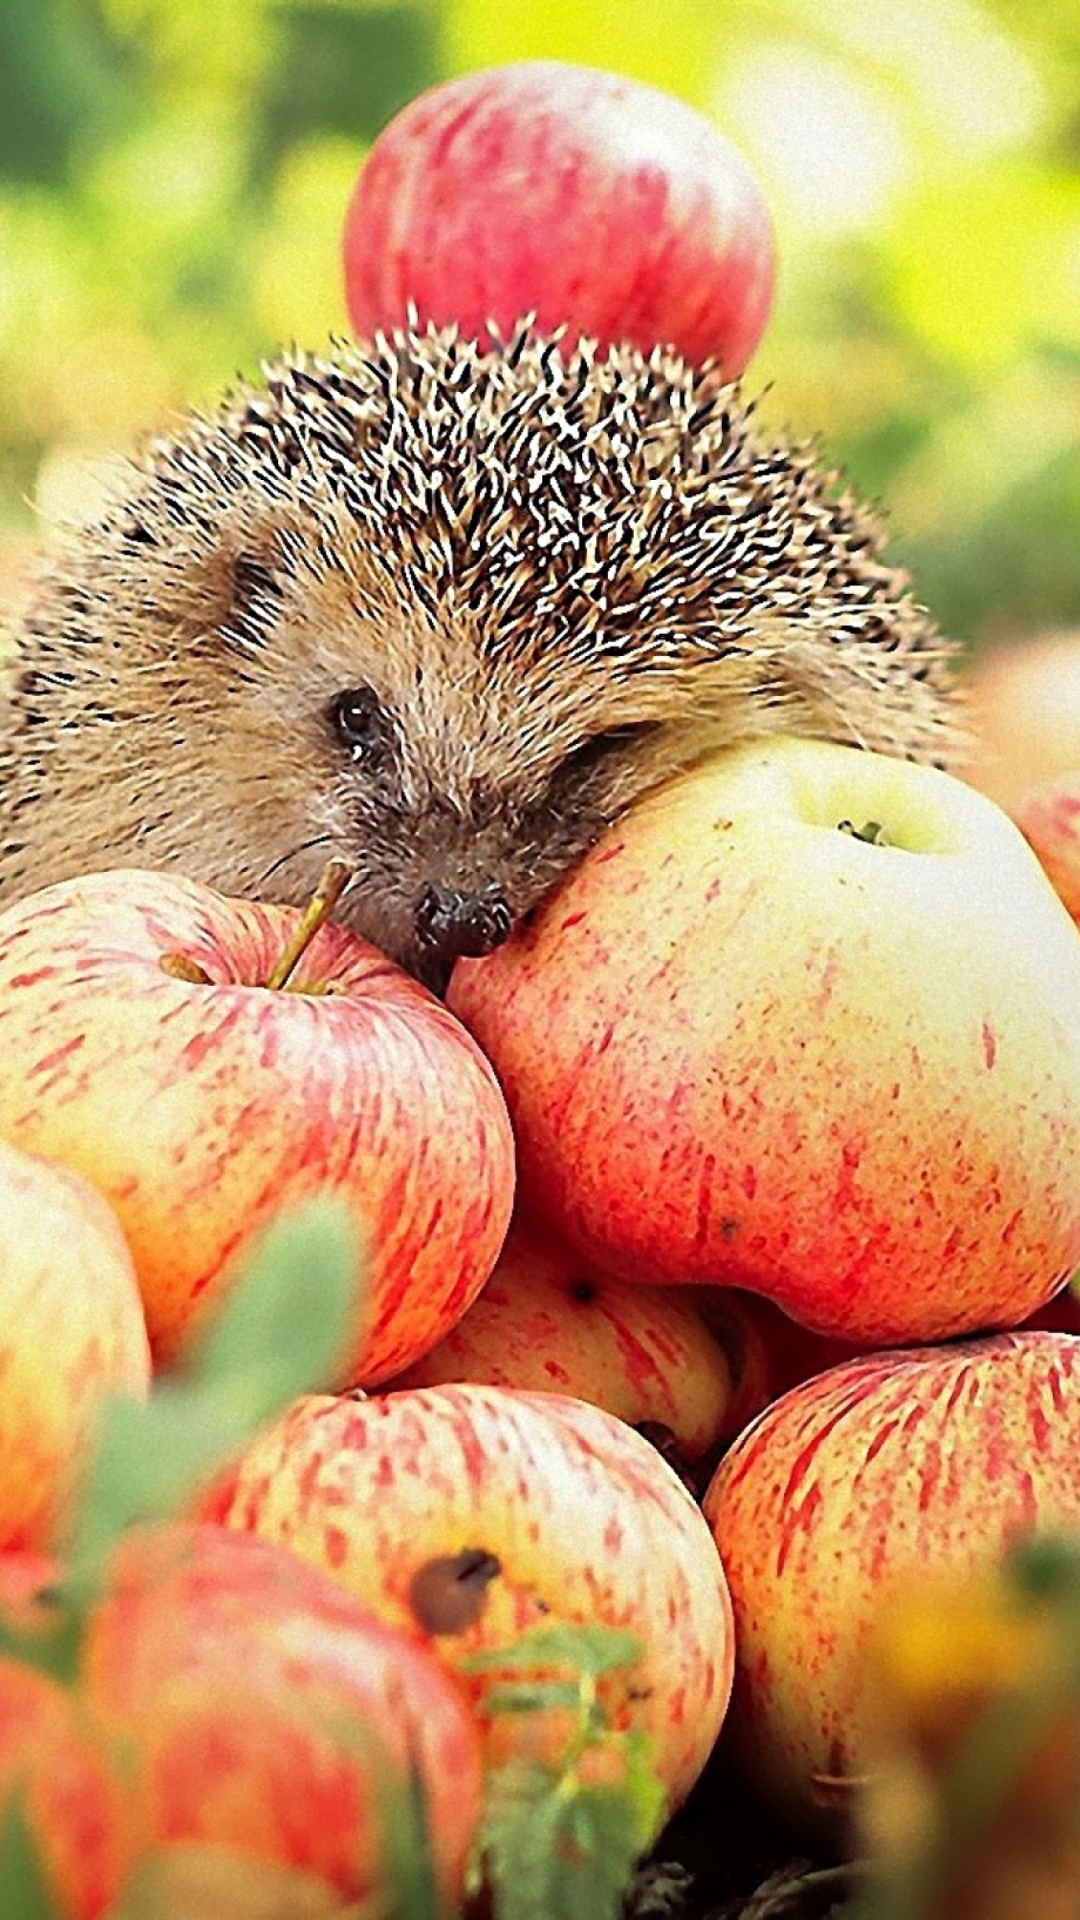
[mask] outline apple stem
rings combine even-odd
[[[332,913],[354,873],[354,868],[341,858],[334,858],[327,863],[322,872],[315,892],[291,938],[273,966],[266,983],[268,990],[284,989],[315,935]]]
[[[868,821],[861,827],[856,826],[850,819],[844,819],[837,823],[838,830],[871,845],[884,846],[889,844],[883,825],[876,821]]]

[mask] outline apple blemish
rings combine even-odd
[[[420,1626],[431,1635],[458,1635],[467,1631],[478,1622],[484,1612],[489,1584],[503,1571],[499,1559],[485,1549],[468,1548],[455,1555],[437,1556],[424,1563],[413,1576],[409,1586],[409,1602]]]
[[[181,952],[167,952],[160,957],[159,964],[163,972],[172,978],[192,984],[209,985],[213,984],[210,976],[198,961],[191,956]]]

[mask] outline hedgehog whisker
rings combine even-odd
[[[323,833],[308,840],[291,849],[277,859],[259,878],[256,883],[257,888],[262,888],[282,866],[306,852],[321,845],[328,845],[332,843],[332,834]]]

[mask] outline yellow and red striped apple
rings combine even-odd
[[[0,1790],[23,1780],[26,1812],[66,1920],[103,1920],[120,1886],[162,1850],[208,1848],[305,1875],[341,1902],[383,1912],[393,1902],[393,1797],[422,1788],[435,1881],[447,1912],[458,1910],[467,1855],[479,1817],[481,1778],[478,1732],[462,1690],[419,1645],[380,1622],[337,1583],[274,1545],[210,1526],[163,1528],[126,1536],[108,1569],[104,1593],[88,1615],[76,1686],[69,1694],[44,1676],[0,1658]]]
[[[0,1550],[47,1548],[62,1528],[104,1396],[113,1392],[144,1398],[150,1379],[150,1356],[144,1315],[131,1258],[118,1222],[89,1181],[61,1166],[0,1143]]]
[[[771,306],[775,248],[768,209],[749,165],[716,125],[680,100],[621,75],[558,61],[523,61],[457,76],[415,99],[383,130],[361,169],[347,213],[343,238],[346,293],[352,325],[360,335],[418,321],[454,326],[463,336],[490,343],[490,326],[504,337],[529,313],[541,329],[634,343],[645,353],[669,345],[693,360],[716,359],[729,379],[740,374],[758,343]]]
[[[333,1574],[390,1625],[419,1637],[455,1672],[474,1654],[501,1649],[538,1624],[597,1622],[633,1633],[643,1650],[635,1666],[608,1675],[600,1684],[615,1727],[638,1727],[653,1736],[655,1767],[673,1803],[689,1791],[715,1740],[728,1699],[733,1655],[728,1597],[719,1558],[698,1506],[650,1443],[608,1413],[563,1396],[460,1384],[395,1392],[372,1398],[312,1396],[301,1400],[253,1442],[205,1503],[206,1516],[279,1543]],[[489,1720],[485,1750],[490,1764],[524,1749],[545,1751],[564,1732],[563,1719],[542,1715]],[[489,1676],[470,1675],[469,1686],[481,1714]]]
[[[1009,811],[1039,859],[1043,868],[1074,922],[1080,922],[1080,771],[1079,767],[1026,790],[1010,803]]]
[[[119,1782],[100,1743],[85,1723],[79,1703],[57,1680],[30,1666],[0,1656],[0,1811],[5,1813],[13,1797],[31,1833],[58,1920],[101,1920],[113,1911],[130,1866],[130,1838]]]
[[[740,1387],[738,1336],[729,1330],[719,1303],[712,1332],[697,1310],[692,1289],[630,1287],[591,1268],[557,1240],[529,1222],[514,1220],[493,1274],[467,1314],[436,1347],[389,1384],[387,1390],[465,1382],[568,1395],[605,1409],[630,1425],[647,1429],[654,1442],[669,1434],[675,1454],[688,1463],[700,1459],[729,1431]]]
[[[1066,1334],[1008,1333],[934,1349],[896,1350],[847,1362],[790,1391],[739,1437],[718,1470],[703,1503],[729,1578],[736,1625],[737,1665],[729,1729],[743,1761],[786,1815],[807,1825],[828,1824],[834,1814],[849,1811],[856,1783],[874,1765],[876,1707],[867,1679],[866,1650],[886,1607],[911,1584],[962,1580],[994,1564],[1009,1545],[1034,1533],[1080,1528],[1080,1341]]]
[[[297,1198],[331,1192],[351,1202],[368,1239],[370,1318],[355,1339],[347,1379],[373,1381],[401,1370],[462,1315],[493,1267],[510,1216],[514,1149],[500,1089],[479,1050],[443,1005],[371,947],[336,925],[321,928],[287,990],[268,991],[264,983],[300,917],[290,909],[224,899],[202,885],[130,869],[64,882],[12,906],[0,919],[0,1137],[76,1167],[113,1204],[132,1251],[156,1359],[175,1357],[200,1310],[220,1293],[243,1250],[278,1208]],[[168,972],[161,962],[177,954],[208,976],[208,984]]]
[[[461,1691],[415,1642],[388,1628],[333,1581],[272,1544],[207,1526],[127,1537],[115,1560],[107,1596],[95,1611],[85,1650],[83,1691],[98,1734],[125,1763],[126,1818],[147,1843],[193,1841],[231,1847],[260,1859],[309,1871],[352,1901],[387,1892],[392,1791],[406,1792],[412,1767],[422,1784],[437,1882],[449,1908],[459,1892],[480,1806],[479,1746],[475,1726]]]
[[[1018,1321],[1055,1291],[1080,1260],[1080,939],[1017,827],[988,799],[942,772],[849,747],[787,737],[734,749],[675,779],[617,822],[529,925],[489,958],[458,963],[448,998],[495,1064],[514,1120],[522,1201],[604,1269],[637,1281],[730,1283],[761,1293],[811,1329],[866,1344],[924,1340]]]

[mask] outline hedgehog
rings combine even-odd
[[[947,766],[958,736],[950,647],[884,554],[884,525],[824,466],[815,443],[768,435],[738,386],[671,353],[540,336],[526,324],[482,349],[450,329],[412,328],[280,356],[219,403],[143,444],[106,508],[49,556],[14,636],[17,652],[0,724],[0,904],[63,877],[121,864],[176,870],[225,892],[301,904],[331,856],[354,868],[341,916],[394,960],[437,988],[458,956],[483,954],[502,941],[642,792],[728,744],[787,730]]]

